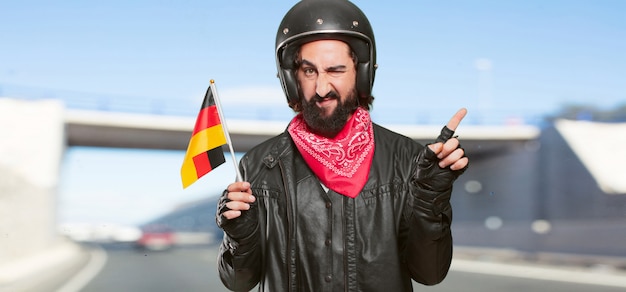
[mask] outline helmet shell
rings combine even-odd
[[[302,0],[290,9],[284,17],[278,29],[276,39],[276,58],[279,80],[288,100],[290,103],[299,101],[297,80],[295,75],[297,70],[294,58],[296,52],[302,44],[318,40],[339,40],[348,44],[357,57],[357,74],[356,87],[358,94],[362,97],[371,95],[374,79],[376,64],[376,52],[374,34],[369,21],[364,13],[354,4],[345,0]]]

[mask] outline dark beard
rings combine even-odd
[[[344,103],[336,92],[332,91],[325,97],[336,98],[338,102],[337,106],[330,116],[326,117],[322,116],[322,111],[316,104],[316,102],[324,99],[317,94],[307,102],[305,98],[301,98],[302,110],[303,117],[308,127],[314,133],[329,138],[335,137],[344,127],[348,120],[348,117],[358,108],[357,93],[355,88],[350,94]]]

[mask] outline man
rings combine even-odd
[[[454,180],[467,168],[468,160],[453,133],[465,114],[464,108],[453,117],[436,142],[425,147],[412,140],[372,123],[368,111],[373,99],[371,95],[375,66],[375,41],[369,21],[359,8],[345,0],[303,0],[296,4],[285,16],[279,28],[276,43],[276,54],[280,80],[289,104],[297,113],[285,132],[257,146],[244,155],[239,165],[245,181],[229,184],[218,204],[217,223],[225,232],[218,261],[220,277],[227,288],[237,291],[247,291],[258,285],[261,291],[412,291],[411,279],[427,285],[437,284],[447,275],[452,255],[452,241],[450,227],[452,213],[449,201]]]

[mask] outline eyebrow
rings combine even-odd
[[[348,66],[344,65],[337,65],[335,66],[331,66],[325,69],[326,72],[331,71],[346,70]],[[300,62],[300,66],[304,65],[313,67],[317,68],[317,66],[311,62],[305,59],[302,59]]]

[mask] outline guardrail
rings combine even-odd
[[[88,93],[66,90],[48,89],[17,85],[0,84],[0,97],[7,97],[28,100],[51,99],[57,99],[62,101],[68,109],[87,110],[107,112],[135,113],[171,116],[196,116],[201,103],[177,98],[165,98],[130,96],[107,94]],[[457,108],[424,108],[414,109],[412,104],[375,104],[371,113],[374,120],[382,124],[438,125],[447,122]],[[523,111],[519,110],[498,108],[488,109],[478,109],[469,107],[470,113],[463,122],[467,125],[532,125],[539,126],[543,124],[545,114],[537,110],[528,109]],[[289,121],[294,113],[287,106],[279,107],[274,104],[269,104],[258,103],[252,104],[222,103],[225,109],[224,114],[227,119],[246,120],[279,121]]]

